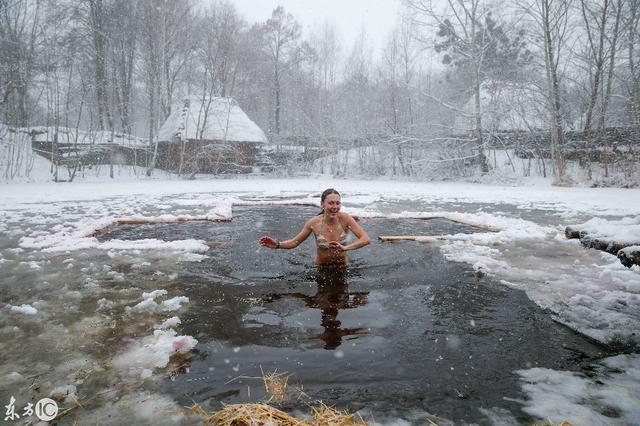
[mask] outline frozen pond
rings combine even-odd
[[[264,372],[287,372],[290,384],[303,388],[305,397],[284,402],[286,410],[307,412],[306,402],[321,400],[383,423],[399,419],[424,424],[427,413],[460,423],[490,424],[497,418],[531,425],[535,420],[520,403],[527,399],[518,371],[539,368],[590,373],[596,361],[634,348],[628,345],[606,346],[555,321],[556,314],[539,307],[522,289],[522,281],[510,280],[510,285],[464,262],[454,262],[456,245],[442,251],[440,245],[407,241],[390,243],[377,241],[378,235],[472,235],[483,230],[442,219],[362,218],[360,222],[372,239],[372,245],[350,254],[351,264],[346,275],[325,273],[311,266],[314,248],[311,240],[292,251],[258,249],[257,238],[264,233],[284,239],[293,235],[317,208],[268,204],[288,200],[273,198],[264,205],[234,205],[232,221],[118,226],[99,238],[99,243],[155,239],[166,241],[207,240],[218,244],[204,253],[167,252],[162,250],[85,248],[77,251],[54,251],[20,248],[23,235],[45,235],[88,214],[99,217],[97,203],[42,213],[35,211],[6,212],[1,249],[2,304],[32,307],[37,313],[7,308],[0,310],[1,369],[1,396],[13,395],[18,407],[54,392],[67,408],[75,397],[83,403],[61,420],[63,424],[94,422],[117,424],[135,417],[140,424],[199,423],[199,418],[183,416],[181,407],[197,402],[210,411],[220,408],[222,403],[253,402],[267,398],[260,378]],[[440,204],[429,207],[442,211],[480,211],[537,221],[544,226],[562,223],[561,216],[551,211],[505,204]],[[566,243],[550,238],[526,246],[515,243],[511,249],[524,268],[542,269],[531,258],[558,257],[549,252]],[[388,200],[378,206],[382,214],[426,210],[419,202]],[[169,197],[153,202],[165,211],[200,214],[198,200],[175,205]],[[141,204],[129,209],[144,216],[158,214],[157,207]],[[586,264],[600,256],[587,252]]]
[[[291,380],[304,386],[304,391],[310,398],[354,410],[370,411],[375,419],[383,419],[391,411],[429,411],[456,421],[475,422],[483,420],[479,407],[499,407],[511,410],[520,421],[531,421],[514,402],[503,401],[506,395],[519,399],[518,377],[512,371],[533,366],[576,370],[595,358],[607,355],[606,350],[553,321],[520,290],[510,289],[491,280],[477,277],[471,268],[447,262],[435,247],[413,242],[378,243],[353,254],[348,276],[332,285],[321,281],[327,277],[308,266],[313,247],[310,243],[296,251],[256,251],[256,223],[271,235],[288,235],[317,209],[271,207],[236,209],[232,223],[209,225],[166,225],[157,230],[162,238],[199,237],[231,242],[225,248],[212,250],[209,259],[179,271],[176,284],[192,302],[183,320],[182,331],[197,338],[200,343],[188,373],[177,375],[174,382],[166,382],[166,389],[186,406],[192,400],[204,402],[211,409],[219,409],[221,403],[249,402],[263,396],[260,380],[232,380],[239,376],[261,377],[261,370],[292,373]],[[378,235],[443,234],[474,231],[469,227],[437,220],[365,219],[360,222],[374,240]],[[112,232],[114,238],[138,234],[132,229]]]

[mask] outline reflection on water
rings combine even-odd
[[[318,267],[316,276],[317,286],[316,294],[311,296],[299,292],[277,293],[269,294],[261,299],[268,303],[284,298],[301,299],[307,307],[321,310],[321,324],[325,331],[315,337],[325,341],[325,349],[335,349],[342,344],[342,339],[347,336],[353,336],[366,333],[367,329],[363,327],[347,328],[341,327],[342,323],[337,317],[340,309],[352,309],[367,304],[367,298],[370,292],[349,292],[346,267],[324,266],[326,267]]]

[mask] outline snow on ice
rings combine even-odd
[[[140,221],[152,223],[173,222],[180,222],[194,220],[227,220],[231,218],[231,202],[227,200],[220,200],[216,206],[204,215],[172,215],[166,214],[154,216],[143,216],[137,215],[81,219],[77,224],[53,228],[53,233],[37,233],[33,236],[23,236],[19,242],[21,248],[41,249],[51,252],[60,252],[91,249],[112,250],[165,250],[177,252],[196,253],[204,253],[209,249],[205,241],[192,239],[176,241],[163,241],[155,239],[149,239],[126,241],[114,239],[100,243],[93,235],[99,230],[107,228],[116,224],[120,221]]]
[[[529,395],[527,400],[523,401],[524,411],[533,416],[559,424],[569,419],[571,423],[583,425],[592,424],[612,424],[612,412],[619,415],[614,424],[636,424],[640,418],[640,386],[640,354],[612,356],[594,367],[599,374],[593,378],[580,373],[565,371],[558,371],[542,368],[536,368],[516,371],[523,379],[522,389]]]
[[[122,353],[116,356],[112,361],[113,366],[124,371],[131,372],[136,376],[140,376],[147,369],[152,370],[158,368],[164,368],[169,364],[170,358],[174,353],[187,353],[196,346],[197,340],[190,336],[179,335],[175,330],[171,329],[166,330],[156,329],[151,336],[147,336],[133,343]]]
[[[231,219],[233,205],[319,204],[319,192],[330,186],[342,191],[346,211],[364,217],[413,218],[441,217],[485,228],[474,233],[449,235],[442,241],[434,241],[448,260],[463,262],[509,286],[523,289],[535,303],[552,312],[557,320],[586,335],[605,343],[621,343],[636,348],[640,341],[640,267],[626,268],[613,255],[583,248],[577,240],[564,239],[564,226],[580,222],[609,237],[636,239],[640,215],[640,189],[564,188],[545,186],[510,187],[453,183],[427,183],[376,181],[279,179],[228,179],[205,181],[147,181],[78,183],[59,191],[59,184],[8,185],[1,188],[0,206],[11,245],[2,251],[3,268],[13,267],[11,261],[26,261],[42,267],[29,273],[45,273],[41,257],[67,251],[65,274],[84,274],[87,287],[97,295],[93,302],[102,316],[112,312],[123,302],[100,294],[105,291],[91,282],[91,275],[104,274],[117,282],[118,273],[96,265],[85,266],[91,258],[88,249],[104,250],[110,259],[126,259],[133,269],[156,267],[148,261],[160,252],[181,253],[180,261],[197,261],[209,249],[204,241],[114,240],[100,242],[90,235],[125,218],[160,222],[195,219]],[[633,354],[602,360],[603,385],[590,378],[571,372],[534,369],[519,371],[528,400],[522,402],[529,414],[558,421],[570,418],[577,424],[599,423],[603,414],[593,407],[608,405],[622,414],[624,421],[637,421],[639,413],[631,401],[638,400],[640,357]],[[126,303],[124,309],[131,318],[148,315],[152,321],[145,337],[133,339],[112,358],[112,365],[126,376],[141,380],[152,377],[156,369],[167,367],[173,354],[189,352],[197,343],[196,339],[175,331],[180,325],[179,317],[163,318],[168,312],[187,308],[188,298],[162,288],[132,289],[122,295]],[[42,315],[28,295],[15,295],[3,313]],[[73,309],[80,291],[69,288],[63,292]],[[24,370],[15,368],[3,373],[25,374]],[[42,311],[55,316],[54,306]],[[579,400],[577,393],[588,396]],[[173,407],[169,399],[165,407]]]
[[[584,231],[591,237],[623,244],[629,244],[640,243],[640,215],[633,217],[627,217],[617,220],[609,220],[598,217],[593,218],[577,226],[579,230]]]
[[[154,299],[167,294],[167,290],[156,290],[149,293],[143,293],[143,298],[144,300],[132,307],[127,307],[125,311],[131,313],[145,311],[149,312],[170,311],[174,311],[179,310],[182,304],[190,302],[187,296],[178,296],[164,301],[158,304]]]
[[[36,315],[38,312],[38,310],[32,306],[27,304],[22,304],[21,306],[17,306],[7,305],[9,307],[10,311],[27,315]]]

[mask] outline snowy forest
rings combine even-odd
[[[4,181],[30,177],[37,154],[51,160],[50,171],[54,180],[72,180],[87,164],[87,151],[97,152],[95,164],[109,164],[113,178],[113,163],[136,165],[151,175],[157,162],[158,130],[185,97],[231,97],[266,134],[268,141],[256,156],[257,171],[287,175],[325,173],[335,176],[396,176],[423,179],[481,179],[500,171],[511,177],[544,176],[563,186],[582,182],[593,185],[638,186],[640,106],[640,0],[519,0],[511,2],[476,0],[453,1],[404,0],[396,24],[383,46],[373,46],[364,29],[354,42],[346,43],[333,23],[327,20],[307,29],[283,7],[276,7],[268,20],[250,25],[229,1],[103,0],[0,0],[0,172]],[[114,148],[104,149],[102,141],[134,151],[134,162]],[[48,145],[32,145],[42,132]]]
[[[279,426],[518,425],[640,425],[640,0],[0,0],[0,397],[5,425],[205,425],[258,424]]]

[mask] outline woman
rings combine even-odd
[[[280,241],[268,236],[261,237],[259,241],[260,245],[274,249],[293,249],[303,242],[313,233],[316,239],[317,254],[315,261],[315,265],[345,265],[349,262],[345,252],[366,246],[370,242],[367,234],[349,214],[340,212],[341,204],[340,194],[334,189],[330,188],[324,191],[321,196],[321,204],[322,212],[307,221],[301,231],[290,240]],[[358,238],[354,242],[347,244],[346,238],[349,230]]]

